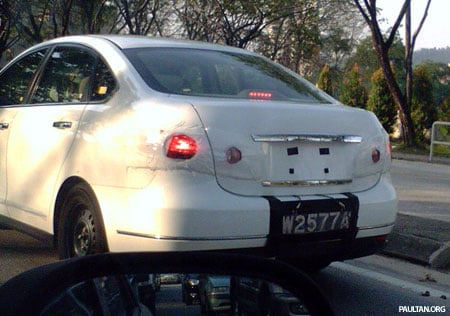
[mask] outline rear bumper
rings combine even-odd
[[[311,241],[288,240],[276,241],[269,235],[270,223],[270,207],[267,199],[260,197],[242,197],[222,190],[215,181],[203,181],[198,175],[195,183],[187,183],[172,187],[163,186],[138,190],[129,190],[100,187],[95,188],[102,210],[107,233],[107,238],[110,251],[116,252],[139,251],[182,251],[235,250],[248,252],[248,250],[268,256],[333,258],[331,260],[339,260],[372,254],[380,249],[384,243],[380,243],[376,237],[388,235],[392,230],[396,219],[397,200],[395,192],[388,175],[383,175],[377,185],[369,190],[353,194],[359,199],[359,209],[355,234],[349,238],[335,239],[326,236],[322,239]]]

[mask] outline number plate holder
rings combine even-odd
[[[267,198],[270,204],[270,238],[312,240],[324,240],[352,238],[356,236],[357,229],[356,225],[357,223],[359,204],[358,198],[352,194],[345,194],[346,198],[327,198],[315,200],[280,201],[279,199],[272,197]]]

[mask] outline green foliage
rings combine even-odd
[[[371,36],[368,36],[359,42],[354,55],[348,59],[345,67],[348,71],[352,68],[354,64],[358,64],[363,86],[370,91],[371,78],[374,72],[381,67],[378,61],[376,52],[374,48]],[[404,87],[405,76],[404,65],[404,47],[399,36],[396,36],[389,52],[390,59],[392,63],[399,82],[401,87]]]
[[[418,67],[424,68],[431,81],[432,85],[434,100],[434,104],[439,105],[443,103],[446,98],[449,98],[450,94],[450,67],[446,64],[437,62],[427,61],[415,66]]]
[[[329,95],[333,95],[333,88],[330,68],[327,64],[323,66],[321,72],[320,70],[319,77],[316,86],[329,94]]]
[[[444,100],[439,107],[438,112],[438,120],[441,121],[450,122],[450,94],[449,97]]]
[[[359,71],[359,67],[356,63],[351,70],[347,74],[344,80],[342,85],[340,98],[341,102],[347,105],[355,107],[364,108],[366,107],[367,99],[367,94],[366,90],[362,84],[362,80]]]
[[[311,69],[316,67],[314,61],[320,50],[320,32],[319,25],[320,21],[317,8],[317,4],[315,0],[286,0],[282,1],[266,1],[275,3],[274,11],[278,14],[273,16],[271,24],[262,32],[260,37],[255,43],[258,51],[269,58],[276,61],[294,71],[305,75],[312,73]]]
[[[388,133],[392,133],[394,129],[393,128],[396,122],[397,115],[397,111],[395,103],[383,75],[381,68],[374,72],[372,79],[371,88],[368,99],[367,107],[370,111],[374,112],[380,121],[384,128]]]
[[[418,133],[417,134],[419,141],[423,142],[425,139],[425,131],[431,128],[433,122],[437,120],[437,107],[434,103],[433,90],[433,86],[425,66],[418,66],[414,68],[413,75],[412,100],[412,116],[415,127]]]

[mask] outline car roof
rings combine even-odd
[[[75,36],[70,36],[62,37],[43,42],[48,44],[53,43],[72,43],[81,42],[104,41],[110,42],[121,49],[141,48],[148,47],[162,47],[185,48],[203,49],[221,51],[235,52],[251,54],[251,53],[243,49],[219,44],[215,44],[204,42],[189,40],[176,39],[159,37],[155,37],[139,35],[79,35]]]

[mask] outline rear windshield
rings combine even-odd
[[[270,99],[312,103],[330,103],[312,84],[262,57],[246,54],[184,48],[136,48],[125,50],[126,55],[148,85],[153,89],[164,93],[210,97],[222,97],[246,99]]]

